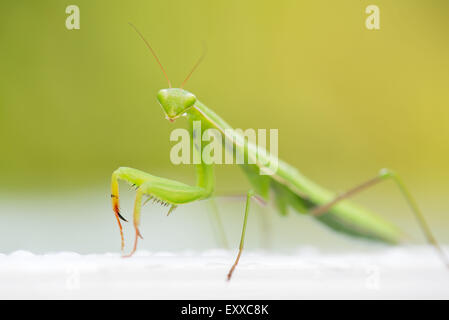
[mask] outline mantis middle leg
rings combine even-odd
[[[250,201],[253,196],[254,196],[254,192],[250,189],[247,194],[246,201],[245,209],[244,218],[241,237],[238,254],[235,261],[230,270],[227,276],[227,280],[229,281],[230,280],[235,269],[240,259],[244,246],[244,242],[245,238],[248,215],[250,207]]]

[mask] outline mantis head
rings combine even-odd
[[[184,114],[187,110],[193,106],[197,99],[196,99],[195,95],[183,89],[179,88],[169,88],[167,89],[163,89],[158,92],[157,97],[158,100],[164,110],[167,119],[172,122],[176,119]]]
[[[180,88],[172,88],[171,83],[160,61],[155,52],[137,28],[133,24],[129,23],[135,30],[144,42],[159,65],[168,83],[169,88],[160,90],[157,95],[158,100],[165,112],[166,118],[172,122],[176,119],[184,114],[187,110],[193,106],[197,99],[193,94],[183,89],[183,87],[201,62],[205,55],[204,51],[203,54],[194,66],[193,68],[182,83]]]

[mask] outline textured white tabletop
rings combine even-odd
[[[84,298],[206,299],[271,299],[348,298],[428,298],[449,299],[449,272],[438,259],[433,250],[427,247],[401,247],[403,248],[384,249],[368,253],[356,252],[332,254],[319,252],[312,248],[301,248],[288,254],[268,253],[261,251],[251,251],[245,252],[231,282],[225,281],[225,276],[235,256],[235,252],[221,250],[175,253],[138,251],[133,258],[122,259],[119,254],[100,254],[82,255],[66,252],[37,255],[24,251],[17,251],[7,255],[0,254],[0,298]]]

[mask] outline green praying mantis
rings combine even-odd
[[[377,176],[345,192],[338,195],[325,189],[303,175],[295,168],[264,151],[262,160],[256,153],[256,146],[242,137],[223,119],[197,99],[195,95],[183,89],[183,87],[203,58],[197,62],[179,88],[172,88],[169,78],[155,52],[136,27],[130,24],[142,39],[159,65],[168,83],[169,88],[160,90],[157,95],[157,99],[164,111],[166,118],[172,122],[181,117],[186,117],[193,137],[193,121],[200,121],[202,127],[216,129],[232,142],[234,148],[249,158],[259,158],[252,164],[240,164],[253,189],[247,191],[244,211],[243,224],[238,254],[227,275],[227,279],[230,280],[242,254],[251,199],[258,199],[266,203],[272,196],[276,207],[281,214],[286,214],[289,207],[301,214],[307,214],[332,229],[350,236],[392,244],[396,244],[405,241],[404,233],[398,228],[384,219],[349,201],[348,198],[383,181],[393,180],[402,192],[429,243],[435,248],[445,265],[449,268],[449,262],[445,254],[433,235],[416,202],[400,178],[394,171],[382,169]],[[124,238],[121,220],[127,221],[120,213],[118,180],[127,182],[136,188],[133,216],[133,223],[135,230],[135,237],[133,249],[126,257],[131,257],[136,250],[139,237],[142,238],[139,228],[143,196],[169,207],[168,215],[178,206],[184,204],[213,197],[215,182],[213,165],[202,162],[196,165],[196,185],[192,186],[181,182],[160,177],[129,167],[120,167],[112,173],[111,192],[112,205],[120,231],[122,252],[124,248]],[[265,175],[260,173],[275,159],[278,164],[277,169],[273,174]],[[201,153],[204,146],[200,143],[193,152]]]

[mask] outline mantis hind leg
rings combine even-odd
[[[120,212],[119,205],[119,190],[118,181],[121,180],[127,182],[136,188],[136,196],[134,206],[133,219],[133,223],[135,230],[135,239],[133,249],[127,257],[131,256],[137,250],[138,237],[142,238],[139,228],[140,220],[140,213],[142,205],[142,198],[144,194],[150,197],[146,200],[152,200],[165,206],[170,206],[168,213],[169,215],[178,205],[191,202],[208,197],[209,195],[205,189],[197,186],[192,186],[176,181],[154,176],[136,169],[124,167],[121,167],[112,173],[111,186],[111,192],[112,206],[119,226],[121,238],[121,247],[123,252],[124,246],[124,239],[123,232],[120,220],[125,220]]]
[[[449,260],[434,236],[415,200],[402,181],[402,180],[395,172],[388,169],[382,169],[377,176],[343,193],[336,197],[331,201],[323,205],[318,206],[312,209],[309,213],[315,216],[319,216],[326,213],[335,205],[341,201],[350,197],[381,182],[389,179],[394,181],[402,193],[419,224],[429,244],[431,244],[436,250],[444,264],[449,268]]]

